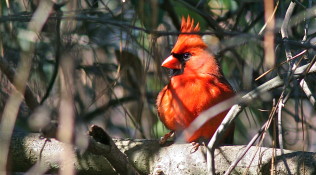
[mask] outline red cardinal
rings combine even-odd
[[[158,114],[161,120],[171,132],[164,137],[170,137],[171,133],[176,132],[180,132],[187,128],[195,118],[197,118],[200,113],[217,104],[235,95],[232,88],[224,77],[218,64],[217,61],[211,53],[207,50],[207,46],[203,41],[200,35],[194,34],[180,34],[170,56],[163,61],[162,66],[170,69],[171,77],[169,84],[162,89],[157,98],[157,104]],[[225,111],[212,118],[194,133],[190,136],[186,136],[186,141],[198,143],[201,139],[204,141],[210,139],[224,118],[228,111]],[[194,20],[189,17],[185,20],[182,16],[181,33],[200,32],[199,23],[194,27]],[[233,126],[231,129],[225,136],[233,136]],[[225,137],[220,141],[225,142]]]

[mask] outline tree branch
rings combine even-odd
[[[0,58],[0,69],[11,83],[11,84],[15,84],[13,83],[16,72],[15,71],[10,65],[5,58],[1,57]],[[25,102],[29,108],[33,111],[35,108],[39,106],[39,104],[36,97],[28,85],[26,84],[24,96]]]
[[[90,22],[98,23],[102,24],[106,24],[115,26],[120,27],[123,29],[127,28],[136,30],[144,32],[148,34],[154,35],[158,37],[162,36],[166,36],[173,35],[177,36],[182,33],[180,32],[175,32],[150,30],[145,28],[135,26],[125,22],[118,21],[112,20],[105,18],[92,16],[82,15],[83,14],[78,15],[74,15],[70,14],[71,15],[56,16],[58,15],[52,15],[48,18],[51,20],[55,20],[59,19],[64,20],[74,20]],[[264,40],[262,36],[252,34],[241,32],[222,30],[218,30],[210,32],[193,32],[188,34],[192,34],[207,35],[228,36],[232,36],[231,37],[240,35],[243,38],[247,37],[256,39],[260,40]],[[25,22],[29,22],[32,14],[28,13],[25,13],[27,14],[5,16],[1,16],[0,19],[0,23],[2,23],[14,21]],[[316,49],[316,46],[313,44],[308,43],[310,42],[303,43],[291,40],[287,40],[288,44],[294,47],[299,47],[307,49]],[[277,43],[281,43],[284,41],[276,37],[276,41]],[[240,45],[235,45],[238,46]]]
[[[206,148],[202,145],[197,152],[190,154],[191,144],[174,144],[162,147],[158,144],[158,140],[142,140],[120,139],[113,139],[114,142],[119,150],[127,155],[131,164],[139,171],[144,174],[202,174],[207,174],[205,155]],[[60,167],[59,161],[62,145],[63,143],[51,138],[51,142],[39,138],[40,134],[30,134],[26,135],[21,133],[15,133],[12,140],[11,152],[13,172],[26,172],[31,168],[40,167],[47,172],[56,172]],[[277,148],[275,165],[276,171],[281,174],[300,174],[303,170],[305,174],[312,174],[314,171],[316,153],[306,152],[296,152],[285,150],[283,156]],[[271,158],[273,149],[261,147],[251,147],[245,157],[242,158],[232,173],[242,174],[252,159],[252,163],[248,172],[250,174],[256,174],[260,173],[265,174],[270,171]],[[68,162],[74,164],[78,174],[109,174],[107,175],[117,174],[103,155],[92,153],[90,147],[86,153],[79,153],[78,149],[73,148],[77,150],[76,156],[76,162]],[[216,174],[224,174],[232,161],[236,159],[241,152],[245,149],[245,146],[223,146],[215,150]],[[90,140],[90,144],[96,146],[102,154],[113,151],[108,147],[100,142]]]
[[[214,134],[212,138],[208,144],[208,149],[209,147],[210,151],[208,154],[208,161],[210,161],[208,165],[208,168],[209,172],[214,172],[214,167],[216,166],[212,166],[213,162],[212,155],[211,151],[212,152],[220,139],[224,136],[225,131],[231,124],[242,110],[244,109],[246,105],[244,104],[249,103],[260,95],[272,89],[282,86],[284,83],[280,76],[278,76],[274,78],[263,84],[257,88],[243,96],[241,100],[242,100],[242,102],[233,106],[228,113],[222,123],[218,128]],[[309,68],[311,64],[307,64],[305,65],[300,67],[296,69],[293,75],[293,78],[297,78],[301,77],[305,75],[305,70]],[[312,65],[308,72],[309,73],[316,72],[316,64]],[[201,126],[197,126],[195,127],[199,127]]]
[[[89,132],[89,135],[93,137],[92,144],[89,145],[89,146],[93,151],[96,155],[100,155],[105,157],[110,163],[116,171],[117,172],[122,175],[127,174],[139,175],[139,174],[135,168],[133,167],[129,161],[127,156],[121,152],[115,144],[110,136],[101,128],[95,125],[91,125]],[[96,143],[95,144],[94,140],[102,144],[101,150],[99,146],[96,150],[96,145],[101,145]],[[104,146],[108,146],[107,151],[104,151]],[[99,151],[94,151],[97,150]]]

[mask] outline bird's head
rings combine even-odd
[[[194,26],[194,20],[188,16],[186,20],[183,16],[182,19],[181,28],[181,32],[175,45],[171,52],[171,55],[165,59],[161,66],[165,67],[170,69],[170,75],[173,76],[185,73],[208,73],[213,67],[217,69],[217,65],[216,61],[212,55],[206,50],[207,46],[198,33],[200,30],[199,22]]]

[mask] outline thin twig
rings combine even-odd
[[[291,76],[292,76],[292,72],[296,69],[296,65],[290,61],[293,57],[291,51],[287,42],[287,40],[289,37],[288,32],[289,26],[289,22],[293,12],[296,5],[296,3],[292,1],[289,6],[286,12],[281,28],[281,34],[282,38],[284,41],[284,47],[286,56],[286,60],[289,61],[289,70],[286,77],[287,81],[286,79],[287,82],[284,84],[282,93],[279,99],[278,106],[278,130],[279,128],[278,134],[280,135],[278,135],[281,151],[283,153],[283,143],[282,122],[281,124],[282,118],[282,109],[284,106],[285,101],[286,103],[287,98],[284,99],[286,92],[287,85],[289,84]],[[288,96],[290,93],[291,92],[288,92]]]
[[[56,43],[55,48],[56,46],[55,55],[55,61],[52,76],[50,81],[48,85],[48,87],[42,99],[41,100],[40,104],[43,104],[50,94],[50,93],[52,90],[56,80],[58,74],[58,70],[60,61],[61,41],[60,30],[61,19],[57,18],[56,21]],[[56,13],[59,17],[62,16],[62,11],[59,9],[55,9],[60,13]]]
[[[272,19],[274,19],[275,14],[277,9],[278,9],[279,3],[279,1],[277,1],[277,4],[276,4],[274,9],[273,12],[266,21],[265,23],[259,32],[258,35],[262,35],[262,33],[265,29],[266,28],[268,23],[270,23]]]
[[[0,69],[1,71],[7,78],[12,84],[14,86],[15,86],[14,82],[14,78],[16,75],[16,69],[15,71],[9,63],[8,64],[7,58],[3,57],[0,57]],[[39,104],[35,95],[27,83],[26,85],[24,94],[24,98],[26,105],[33,111],[37,106],[38,108]],[[22,93],[24,92],[19,92]]]
[[[279,116],[281,116],[282,107],[285,105],[282,105],[286,102],[287,98],[284,98],[285,91],[283,91],[279,99],[277,104],[275,105],[274,106],[269,116],[268,124],[266,126],[260,141],[257,146],[260,146],[262,143],[265,136],[266,131],[270,125],[274,115],[275,115],[276,111],[279,110]],[[313,62],[306,65],[301,69],[297,70],[304,76],[305,76],[307,71],[308,73],[313,64],[314,66],[314,62]],[[283,143],[282,132],[281,123],[279,123],[279,137],[281,141],[279,142],[281,150],[281,154],[285,153],[284,152],[283,147]],[[231,165],[228,172],[230,173],[237,164],[238,163],[234,164]],[[291,80],[294,75],[295,77],[295,73],[291,73],[288,78],[290,80]],[[273,171],[275,167],[273,166],[275,165],[271,164],[271,171]],[[284,85],[285,87],[288,86],[288,85],[290,81],[287,81]],[[241,160],[241,156],[240,158],[236,159],[236,162],[238,162]],[[293,71],[296,71],[297,67],[296,69],[293,69]],[[272,157],[273,162],[274,161],[274,157]],[[289,91],[288,96],[290,93]],[[299,63],[301,61],[300,59]],[[290,172],[289,170],[288,172]]]
[[[316,102],[315,98],[308,85],[306,81],[302,80],[300,81],[300,85],[302,89],[306,95],[311,104],[315,107],[314,108],[316,107]]]
[[[208,154],[207,152],[208,158],[207,156],[208,164],[208,172],[215,172],[215,166],[214,161],[211,157],[211,155],[210,151],[214,151],[215,145],[217,145],[218,141],[222,138],[224,134],[226,129],[227,129],[237,116],[244,108],[246,106],[245,104],[249,103],[256,98],[261,94],[275,88],[282,86],[285,82],[279,76],[276,77],[263,84],[252,91],[248,93],[242,97],[242,103],[234,105],[230,110],[221,124],[216,131],[208,144]],[[307,64],[298,68],[297,68],[293,74],[293,77],[296,78],[302,77],[305,73],[306,69],[311,65]],[[308,71],[309,73],[316,72],[316,65],[312,65],[310,70]]]
[[[92,22],[111,25],[123,28],[123,29],[128,28],[144,32],[153,35],[157,37],[164,36],[168,36],[172,35],[177,36],[180,34],[189,34],[210,35],[236,36],[241,35],[244,37],[248,37],[253,38],[260,40],[263,40],[263,37],[256,35],[247,33],[247,34],[241,32],[233,31],[228,31],[224,30],[220,31],[204,32],[199,32],[185,33],[177,32],[161,31],[151,30],[129,24],[128,23],[115,20],[110,20],[105,18],[83,15],[65,15],[61,17],[57,17],[57,16],[52,15],[48,18],[51,19],[56,20],[56,18],[59,18],[63,20],[74,20]],[[22,15],[1,16],[0,19],[0,23],[2,23],[10,21],[29,22],[31,18],[31,14],[24,14]],[[297,47],[299,47],[307,49],[316,49],[316,45],[311,44],[307,42],[308,43],[303,43],[295,41],[289,40],[287,40],[288,44]],[[284,42],[276,37],[276,42],[279,43]]]
[[[219,31],[217,34],[217,37],[221,38],[223,36],[221,32],[221,31],[225,31],[224,30],[212,16],[208,13],[202,11],[198,9],[197,9],[191,5],[187,2],[183,0],[176,0],[181,3],[189,9],[193,11],[194,11],[199,14],[203,17],[205,18],[208,23],[214,30]]]
[[[306,49],[304,50],[293,57],[289,60],[286,60],[282,62],[276,66],[268,70],[255,79],[255,81],[259,80],[260,79],[266,75],[271,72],[275,69],[286,63],[289,63],[287,62],[291,61],[296,58],[302,55],[308,51]]]
[[[296,5],[296,3],[292,1],[289,6],[287,10],[281,27],[281,31],[282,39],[284,40],[284,44],[286,55],[287,60],[290,60],[292,57],[292,55],[290,51],[289,47],[287,43],[287,39],[289,38],[288,34],[289,22],[293,12]]]
[[[316,107],[315,97],[308,86],[307,82],[304,79],[304,78],[300,81],[300,85],[302,89],[311,103],[314,107],[315,109]],[[311,65],[313,65],[316,61],[316,55],[315,55],[312,60],[310,64]],[[311,68],[311,66],[308,66],[307,69],[306,69],[304,74],[306,75],[306,74]]]
[[[307,82],[303,79],[300,81],[300,85],[303,91],[306,95],[309,100],[314,107],[315,108],[316,108],[315,99],[314,95],[313,94],[308,86]],[[306,42],[307,40],[308,30],[310,21],[309,17],[308,19],[303,18],[307,21],[305,23],[304,36],[302,40],[302,42]],[[311,8],[312,6],[312,1],[310,0],[308,4],[308,8]],[[311,62],[312,65],[315,61],[315,57],[316,58],[315,56]]]
[[[268,125],[268,120],[259,130],[255,136],[253,136],[253,137],[250,141],[246,147],[243,151],[243,152],[239,154],[237,158],[236,158],[234,162],[232,162],[230,166],[227,171],[226,171],[224,175],[227,175],[231,173],[234,167],[236,167],[239,162],[244,156],[248,151],[250,148],[257,140],[265,130],[267,123]]]
[[[284,106],[284,104],[283,99],[279,102],[278,109],[278,118],[277,122],[278,121],[277,125],[278,127],[278,136],[279,144],[281,151],[282,155],[284,153],[283,140],[282,125],[282,109]]]
[[[294,16],[293,17],[290,22],[289,26],[291,27],[293,26],[297,26],[302,22],[307,19],[310,19],[315,17],[316,16],[315,9],[316,11],[316,6],[312,7],[311,7],[305,10],[304,10],[296,15]]]
[[[247,174],[248,171],[250,167],[255,156],[259,150],[261,145],[262,145],[264,139],[266,134],[266,132],[270,126],[272,122],[272,121],[277,109],[276,107],[273,107],[269,115],[269,117],[265,124],[262,127],[259,131],[258,136],[260,139],[256,146],[257,148],[257,149],[254,154],[252,159],[249,164],[246,170],[243,174]],[[246,153],[249,150],[245,151],[243,155],[239,158],[235,159],[235,161],[233,161],[237,163],[232,164],[229,169],[231,171],[235,168],[238,163]],[[273,159],[274,154],[273,156],[272,154],[272,163],[274,158]],[[228,172],[226,175],[229,174]],[[263,129],[262,131],[260,130]]]

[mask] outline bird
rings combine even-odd
[[[160,144],[164,144],[168,138],[175,134],[180,133],[184,130],[204,111],[219,103],[224,101],[234,96],[235,92],[224,76],[218,62],[212,53],[208,49],[206,44],[198,33],[200,30],[199,22],[194,26],[194,20],[189,15],[187,18],[182,17],[180,33],[170,55],[162,62],[161,66],[167,68],[170,72],[170,78],[169,82],[159,93],[157,97],[156,103],[158,115],[163,124],[171,131],[160,140]],[[185,141],[199,147],[201,141],[209,141],[225,117],[229,109],[227,110],[211,118],[195,132],[185,136]],[[231,126],[225,134],[225,138],[221,138],[221,143],[226,143],[231,144],[233,136],[234,126]]]

